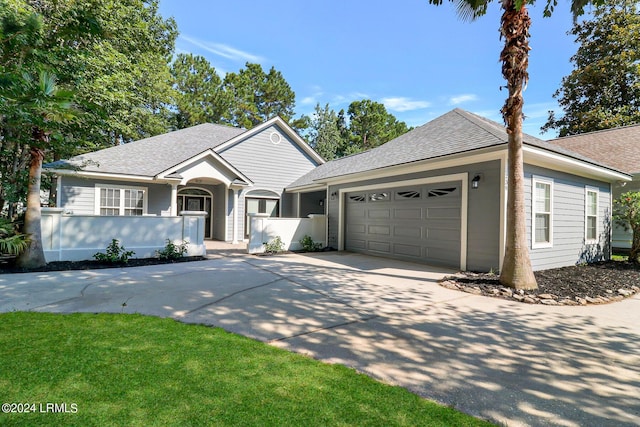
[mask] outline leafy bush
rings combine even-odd
[[[178,245],[174,244],[170,239],[166,239],[166,243],[165,247],[161,250],[157,250],[156,253],[157,257],[162,260],[175,260],[183,257],[187,250],[188,242],[184,241]]]
[[[264,242],[263,244],[265,248],[265,252],[273,254],[281,252],[285,251],[284,250],[284,244],[282,241],[280,236],[277,236],[269,242]]]
[[[640,192],[626,192],[614,201],[614,218],[618,224],[622,226],[626,230],[631,230],[632,234],[632,242],[629,257],[629,261],[636,263],[640,262]]]
[[[315,252],[321,250],[322,246],[322,244],[318,242],[314,242],[312,238],[310,236],[306,235],[298,242],[302,245],[304,251],[309,252]]]
[[[8,219],[4,218],[0,218],[0,254],[18,255],[28,248],[29,240],[27,235],[18,233],[16,230],[15,224]]]
[[[106,249],[106,253],[102,253],[100,252],[93,255],[94,258],[99,261],[109,263],[127,263],[130,257],[136,253],[133,251],[128,251],[121,245],[117,239],[112,239],[112,242],[108,245]]]

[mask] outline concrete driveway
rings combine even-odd
[[[354,254],[333,252],[308,255],[284,255],[272,257],[222,256],[202,262],[94,271],[0,275],[0,311],[25,310],[56,312],[90,312],[139,313],[175,318],[181,321],[213,325],[329,362],[347,365],[389,383],[400,385],[420,395],[454,407],[473,415],[508,425],[613,426],[640,425],[640,296],[609,305],[581,307],[554,307],[523,304],[460,293],[440,287],[436,283],[448,270]]]

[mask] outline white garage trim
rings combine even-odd
[[[467,258],[467,223],[468,219],[467,215],[468,207],[468,173],[461,173],[418,179],[398,181],[345,188],[339,189],[339,201],[338,242],[339,250],[345,250],[345,238],[344,234],[345,220],[345,199],[344,194],[349,192],[360,191],[426,184],[454,181],[461,181],[461,230],[460,253],[460,270],[466,270]]]

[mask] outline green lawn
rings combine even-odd
[[[401,388],[382,384],[343,366],[326,364],[214,328],[140,315],[80,314],[66,315],[17,312],[0,314],[0,402],[36,403],[36,413],[0,413],[0,425],[131,426],[285,425],[298,426],[368,425],[383,426],[400,425],[471,426],[488,424],[453,410],[422,399]],[[47,403],[66,403],[70,413],[45,412]]]

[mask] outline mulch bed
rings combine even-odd
[[[24,273],[29,272],[42,272],[59,271],[78,270],[99,269],[112,268],[133,267],[176,263],[198,261],[205,260],[205,257],[198,256],[194,257],[184,257],[174,260],[162,260],[158,258],[130,258],[127,263],[107,263],[95,260],[77,261],[61,261],[48,263],[45,267],[34,269],[23,269],[15,267],[10,259],[4,262],[0,261],[0,274]]]
[[[605,261],[585,265],[581,265],[538,271],[534,273],[538,284],[538,289],[531,291],[516,290],[505,287],[499,283],[498,276],[494,274],[463,272],[445,278],[439,283],[445,287],[474,294],[506,299],[533,304],[558,305],[579,305],[608,303],[621,300],[640,292],[640,264],[617,261]]]

